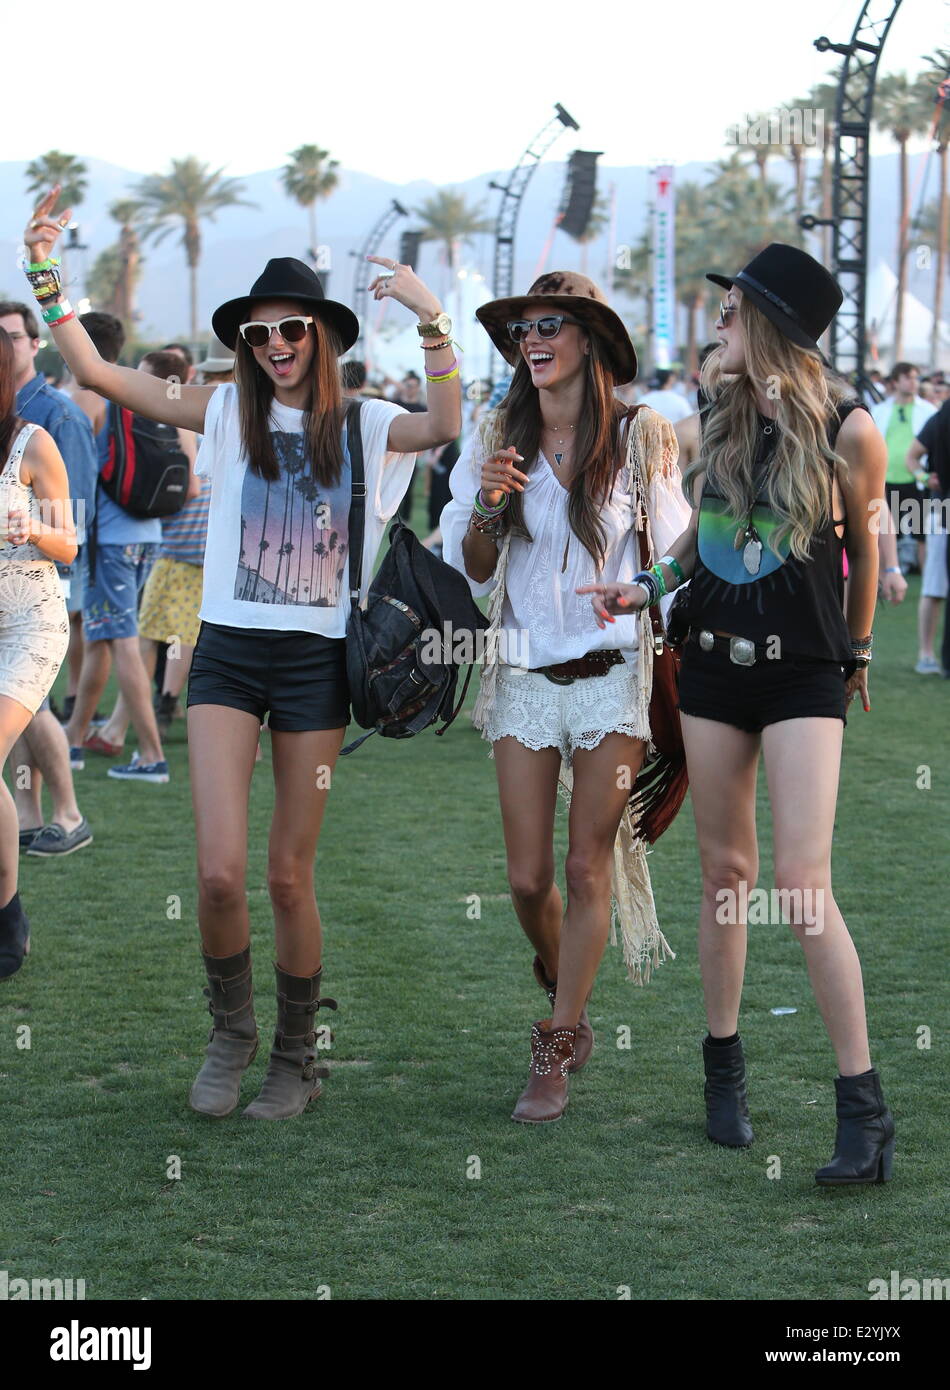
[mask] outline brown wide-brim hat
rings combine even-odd
[[[611,309],[599,287],[587,277],[578,273],[555,271],[541,276],[530,288],[526,295],[495,300],[476,309],[476,316],[487,331],[494,345],[510,364],[515,365],[521,357],[520,346],[512,341],[507,330],[507,322],[525,317],[525,311],[535,312],[541,303],[580,322],[586,330],[597,337],[605,353],[616,385],[622,385],[635,380],[638,370],[637,355],[628,331],[617,313]]]

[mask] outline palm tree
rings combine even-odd
[[[252,601],[256,600],[259,579],[263,574],[263,569],[265,552],[269,549],[269,543],[264,537],[262,527],[262,536],[259,545],[259,556],[258,569],[255,575],[254,586],[252,597]],[[266,525],[266,499],[265,501],[265,527]],[[268,486],[266,497],[270,494]]]
[[[190,279],[190,331],[192,342],[198,339],[197,270],[201,255],[201,223],[204,219],[213,220],[221,209],[232,206],[256,206],[241,198],[245,186],[235,179],[224,178],[222,170],[212,170],[209,165],[190,155],[180,159],[172,159],[168,173],[149,175],[138,183],[136,194],[143,206],[146,219],[143,234],[159,243],[180,224]]]
[[[686,370],[691,373],[698,369],[698,354],[696,328],[697,314],[714,297],[712,285],[704,278],[709,267],[710,225],[712,218],[708,189],[694,181],[684,181],[676,187],[675,276],[677,301],[687,310]]]
[[[483,216],[483,203],[470,205],[463,194],[450,188],[440,190],[412,211],[422,220],[421,234],[424,241],[436,241],[441,243],[445,252],[448,278],[453,285],[455,281],[456,252],[459,245],[470,241],[476,236],[491,230],[492,223]]]
[[[581,245],[581,273],[586,275],[588,270],[588,246],[599,238],[610,221],[610,207],[606,198],[602,194],[597,194],[594,199],[586,228],[581,234],[571,237]]]
[[[945,103],[937,108],[935,135],[939,162],[939,192],[936,206],[933,210],[933,230],[936,240],[937,253],[933,302],[933,318],[930,347],[930,364],[936,366],[939,341],[939,322],[941,317],[947,267],[947,249],[950,238],[950,191],[948,187],[948,147],[950,143],[950,107]],[[933,87],[945,80],[950,67],[950,50],[940,48],[925,58],[928,66],[922,75],[922,81]]]
[[[820,216],[825,221],[830,221],[833,213],[833,179],[838,83],[833,80],[816,84],[810,89],[807,99],[808,108],[819,111],[822,117],[822,129],[823,133],[821,170],[814,191],[820,200]],[[831,227],[826,225],[821,228],[821,259],[827,265],[831,258]]]
[[[82,203],[87,186],[87,165],[76,157],[54,149],[30,162],[26,169],[27,193],[36,200],[57,184],[61,185],[61,191],[56,205],[57,209],[75,208]],[[61,248],[60,253],[62,279],[65,287],[69,282],[65,249]]]
[[[775,118],[774,113],[759,113],[754,115],[745,114],[744,119],[748,143],[744,146],[750,153],[758,168],[759,177],[764,186],[767,180],[767,167],[769,159],[783,155],[786,148],[780,143],[771,139],[773,124]],[[764,131],[769,131],[769,138],[764,137]]]
[[[135,323],[135,290],[141,274],[141,254],[139,232],[143,219],[143,206],[139,201],[127,197],[114,201],[109,208],[109,216],[120,225],[118,248],[122,271],[115,312],[125,326],[129,336]]]
[[[912,80],[902,73],[885,76],[877,84],[875,101],[874,120],[879,129],[891,135],[899,147],[899,182],[900,216],[897,245],[897,292],[893,349],[894,360],[900,359],[903,351],[903,319],[907,272],[907,255],[909,243],[909,183],[907,145],[911,137],[928,130],[930,122],[930,112],[924,93],[924,85],[920,78]]]
[[[339,161],[329,158],[329,152],[315,144],[304,144],[289,154],[289,162],[282,170],[282,180],[285,192],[307,211],[310,243],[310,255],[316,264],[318,257],[318,247],[315,210],[318,199],[327,197],[337,184]]]
[[[317,584],[320,595],[320,605],[327,605],[328,601],[326,596],[323,591],[322,582],[323,557],[327,554],[327,546],[321,541],[314,546],[314,554],[318,557],[317,576]]]

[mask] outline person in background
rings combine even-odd
[[[14,793],[20,830],[19,841],[21,850],[49,856],[72,852],[92,842],[92,833],[76,802],[67,740],[46,696],[11,752],[14,766],[28,769],[28,779],[17,779]],[[40,329],[34,310],[19,301],[0,301],[0,326],[6,330],[13,346],[16,393],[16,414],[22,421],[40,425],[51,436],[66,466],[77,543],[81,544],[94,510],[97,469],[94,439],[86,415],[65,394],[50,387],[36,371],[35,359],[40,346]],[[74,562],[57,564],[64,592],[80,582]],[[51,820],[44,824],[41,799],[43,783],[48,786],[52,799]]]
[[[357,360],[348,360],[341,365],[341,381],[343,397],[347,399],[362,399],[367,380],[367,370],[364,362]]]
[[[70,564],[77,550],[65,464],[50,434],[35,424],[23,422],[16,411],[18,357],[9,333],[0,330],[0,557],[0,772],[53,684],[68,647],[69,625],[56,562]],[[0,980],[17,972],[29,949],[30,927],[18,893],[17,814],[11,793],[0,776]]]
[[[650,388],[640,400],[640,404],[648,406],[675,425],[694,413],[689,401],[675,387],[679,379],[675,371],[663,368],[655,371],[650,382]]]
[[[198,631],[198,611],[201,601],[203,566],[210,496],[210,480],[200,478],[195,474],[196,438],[190,431],[178,428],[179,445],[190,465],[189,484],[183,509],[162,521],[162,542],[143,589],[138,616],[139,641],[142,660],[150,681],[153,677],[160,647],[167,647],[162,690],[155,713],[160,735],[166,735],[190,668]],[[129,706],[121,690],[111,717],[95,737],[113,755],[124,746],[130,720]],[[179,373],[180,356],[173,349],[145,354],[138,368],[164,380],[171,380]]]
[[[950,679],[950,623],[946,601],[950,584],[950,546],[948,542],[948,513],[950,509],[950,399],[928,419],[908,450],[907,467],[912,473],[923,466],[923,459],[927,459],[927,481],[932,501],[926,529],[926,552],[918,614],[919,656],[915,670],[920,674],[940,674]],[[945,612],[942,650],[939,656],[934,652],[941,602]]]
[[[428,408],[422,397],[421,380],[415,371],[409,370],[397,388],[393,398],[394,402],[409,413],[424,413]],[[399,518],[406,524],[411,523],[415,474],[413,474],[398,511]]]
[[[235,356],[213,333],[207,349],[207,355],[196,367],[196,378],[201,377],[198,384],[216,385],[233,382]]]
[[[182,384],[191,384],[194,380],[197,372],[192,351],[187,345],[176,342],[163,345],[159,351],[176,353],[183,361],[185,366],[185,370],[182,376]]]
[[[915,572],[922,568],[924,558],[923,531],[924,494],[919,491],[917,480],[907,468],[907,455],[912,443],[936,408],[919,394],[919,369],[909,362],[897,362],[891,374],[894,389],[891,399],[879,403],[872,408],[872,418],[884,437],[888,447],[888,461],[885,496],[897,531],[898,556],[905,572]]]

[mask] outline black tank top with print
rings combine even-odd
[[[768,542],[781,523],[768,504],[766,493],[769,467],[778,438],[774,422],[760,414],[761,442],[752,473],[756,500],[747,519],[735,520],[715,485],[705,478],[698,522],[696,566],[692,580],[689,613],[691,625],[745,637],[764,644],[780,640],[776,655],[850,663],[851,657],[850,634],[843,612],[843,540],[835,533],[835,523],[843,520],[831,516],[812,538],[809,558],[803,562],[791,554],[787,536],[779,542],[777,555]],[[843,401],[828,425],[828,440],[833,449],[842,421],[856,408],[867,409],[861,401]]]

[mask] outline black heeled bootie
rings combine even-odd
[[[736,1042],[726,1046],[711,1045],[704,1039],[703,1050],[705,1074],[706,1132],[709,1139],[724,1146],[742,1148],[751,1145],[754,1138],[747,1105],[745,1064],[741,1041],[738,1037]]]
[[[0,979],[11,977],[20,969],[24,956],[29,953],[30,939],[30,931],[29,922],[17,891],[4,908],[0,908]]]
[[[859,1075],[835,1077],[837,1126],[835,1150],[832,1160],[815,1174],[816,1183],[823,1185],[846,1185],[884,1182],[890,1180],[892,1173],[895,1129],[893,1118],[883,1098],[879,1074],[873,1069]]]

